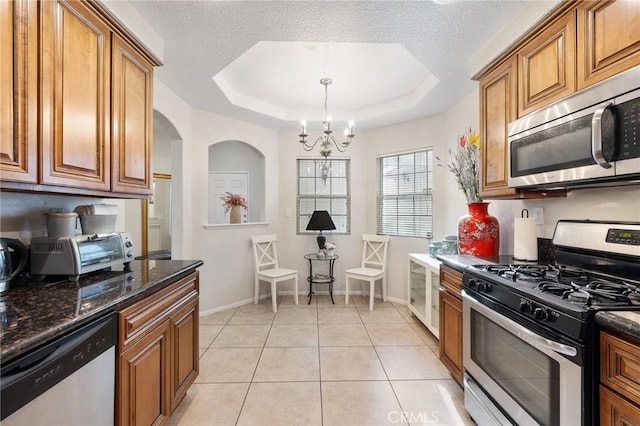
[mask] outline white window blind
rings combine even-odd
[[[333,233],[350,234],[350,159],[344,159],[297,159],[298,184],[297,207],[297,234],[313,233],[317,231],[306,231],[306,227],[314,210],[328,210],[337,229]]]
[[[433,159],[432,148],[413,152],[378,157],[378,182],[377,213],[378,233],[384,235],[431,238],[433,209],[432,203],[433,181]]]

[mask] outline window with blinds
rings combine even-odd
[[[377,158],[378,178],[377,213],[378,233],[384,235],[431,238],[432,234],[433,210],[432,201],[433,183],[433,159],[432,148],[413,152],[382,156]]]
[[[316,233],[316,231],[305,231],[314,210],[328,210],[337,229],[333,233],[350,234],[350,159],[297,159],[298,184],[297,207],[297,234]]]

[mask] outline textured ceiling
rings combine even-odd
[[[323,107],[324,91],[318,80],[329,76],[335,80],[329,88],[328,111],[336,121],[357,118],[357,128],[371,128],[415,119],[446,111],[476,86],[470,79],[470,58],[496,33],[526,5],[525,1],[462,1],[446,4],[423,1],[139,1],[130,3],[164,41],[164,66],[156,69],[156,77],[194,107],[272,128],[295,128],[301,118],[315,119]],[[312,56],[300,58],[304,49],[319,51],[322,59]]]

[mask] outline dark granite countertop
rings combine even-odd
[[[79,282],[64,281],[50,282],[31,282],[10,288],[0,299],[0,360],[4,363],[78,327],[96,318],[125,306],[139,296],[156,292],[170,282],[202,265],[202,260],[137,260],[130,263],[130,271],[114,269],[110,272],[98,272],[81,277]]]
[[[595,314],[596,322],[608,329],[619,332],[640,340],[640,312],[626,311],[602,311]]]

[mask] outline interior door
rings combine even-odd
[[[225,196],[227,192],[244,196],[248,203],[250,202],[249,195],[249,172],[209,172],[209,214],[208,221],[212,224],[216,224],[229,223],[229,213],[225,213],[224,204],[220,197]],[[242,215],[241,223],[245,223],[249,221],[248,209],[241,209]]]

